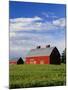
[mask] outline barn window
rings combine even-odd
[[[44,61],[42,60],[41,59],[40,64],[44,64]]]
[[[34,64],[36,64],[36,61],[34,61]]]
[[[34,59],[30,59],[30,64],[33,64],[34,63]]]

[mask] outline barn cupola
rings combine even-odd
[[[51,45],[46,45],[46,48],[49,48],[50,46]]]
[[[37,49],[40,49],[41,47],[42,46],[37,46]]]

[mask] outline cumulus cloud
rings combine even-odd
[[[12,55],[14,51],[14,56],[16,52],[16,55],[24,55],[24,57],[27,53],[26,52],[30,50],[32,48],[36,48],[37,45],[41,45],[43,47],[47,46],[45,45],[47,44],[51,44],[52,46],[56,46],[60,49],[59,50],[65,47],[65,42],[64,33],[62,33],[62,31],[64,32],[65,22],[65,18],[62,18],[54,20],[50,22],[47,21],[40,17],[37,16],[30,18],[20,18],[10,19],[10,52]],[[57,35],[58,37],[60,39],[57,39]],[[59,30],[60,28],[60,32],[59,34]],[[48,33],[49,31],[50,33],[50,34]],[[28,31],[29,33],[26,32]],[[61,44],[62,42],[62,46]]]
[[[10,19],[10,22],[13,23],[17,23],[22,22],[23,23],[27,22],[31,22],[39,20],[43,20],[39,17],[37,16],[30,18],[20,18]]]
[[[31,30],[35,27],[39,25],[38,24],[34,22],[39,21],[43,20],[39,17],[37,16],[36,16],[32,18],[20,18],[10,19],[10,31],[12,31],[16,30],[14,31],[18,30],[16,31],[21,30]]]
[[[20,31],[27,30],[54,30],[60,28],[58,27],[63,28],[65,25],[65,18],[61,18],[56,20],[54,20],[50,22],[47,21],[37,16],[36,17],[30,18],[22,18],[10,19],[10,31],[18,31],[22,30]],[[44,21],[44,22],[43,23],[43,21]]]
[[[53,25],[61,27],[65,27],[66,23],[66,22],[65,18],[61,18],[53,21]]]
[[[14,55],[19,55],[19,56],[22,56],[25,57],[26,56],[30,49],[35,49],[39,44],[41,47],[45,47],[47,44],[50,44],[51,46],[56,46],[59,50],[60,51],[60,54],[63,50],[65,48],[65,38],[56,39],[55,37],[52,36],[49,36],[45,34],[45,36],[44,35],[41,35],[41,36],[40,35],[37,35],[37,36],[31,36],[32,38],[29,38],[30,37],[30,34],[28,35],[28,34],[25,34],[26,35],[26,38],[29,38],[29,40],[24,38],[25,36],[23,38],[21,38],[21,40],[18,39],[16,40],[15,38],[14,40],[10,40],[11,44],[10,44],[10,53],[13,54],[14,53]],[[18,38],[20,38],[20,36]],[[40,38],[39,37],[40,37]],[[24,38],[24,39],[23,39]],[[14,52],[15,52],[15,53]]]

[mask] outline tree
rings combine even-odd
[[[66,63],[66,47],[62,54],[62,61],[60,62],[65,63]]]
[[[17,62],[17,64],[24,64],[24,60],[20,57]]]

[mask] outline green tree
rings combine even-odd
[[[62,54],[62,61],[60,62],[65,63],[66,63],[66,47]]]
[[[24,64],[24,60],[20,57],[17,62],[17,64]]]

